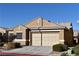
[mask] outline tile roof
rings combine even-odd
[[[67,26],[68,29],[72,28],[72,23],[69,22],[65,23],[59,23],[51,22],[47,20],[42,17],[38,17],[36,18],[27,24],[25,24],[26,27],[33,28],[40,28],[38,27],[44,28],[48,28],[49,27],[54,29],[55,28],[59,29],[60,28],[66,28]]]

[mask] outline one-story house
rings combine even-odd
[[[60,44],[58,43],[69,45],[73,45],[74,40],[73,39],[73,30],[72,23],[68,22],[69,23],[57,23],[49,21],[41,17],[38,17],[36,18],[30,22],[26,24],[22,25],[19,25],[11,29],[8,29],[9,35],[15,34],[16,36],[16,37],[13,42],[17,42],[21,44],[21,45],[32,46],[52,46],[56,44]]]

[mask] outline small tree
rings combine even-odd
[[[3,37],[2,42],[8,42],[8,36],[5,32],[2,37]]]
[[[13,33],[13,35],[7,35],[5,32],[3,35],[3,40],[1,41],[8,43],[8,42],[12,42],[15,38],[16,37]]]
[[[14,35],[9,35],[8,32],[7,30],[5,34],[4,32],[2,36],[2,33],[0,33],[0,46],[4,46],[6,50],[7,49],[14,48],[14,44],[12,42],[16,37],[16,35],[12,34]]]
[[[5,49],[10,49],[15,48],[15,46],[13,42],[12,42],[15,38],[16,37],[13,33],[13,35],[8,35],[8,32],[7,32],[3,34],[3,40],[1,40],[5,43],[4,44]]]
[[[3,41],[2,43],[3,37],[1,31],[0,33],[0,47],[4,46],[3,45]]]
[[[2,37],[2,33],[0,31],[0,42],[1,42],[3,38]]]
[[[8,38],[8,42],[12,42],[16,37],[16,35],[12,34],[14,35],[9,35]]]
[[[8,32],[4,33],[3,36],[1,32],[0,34],[0,42],[9,43],[7,42],[12,42],[16,37],[16,35],[12,34],[14,35],[8,35]]]

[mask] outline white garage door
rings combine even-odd
[[[58,44],[59,42],[59,32],[42,32],[42,37],[41,36],[41,33],[32,33],[32,46],[41,46],[41,38],[42,38],[42,42],[42,46],[53,46],[54,44]]]
[[[41,34],[39,33],[32,33],[32,46],[41,46]]]
[[[43,40],[42,38],[42,46],[53,46],[54,44],[58,44],[59,42],[59,32],[49,32],[47,33],[43,33],[42,36]]]

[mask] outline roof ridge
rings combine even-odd
[[[36,17],[30,21],[26,24],[23,24],[26,26],[30,23],[38,19],[39,18],[43,19],[43,17],[39,16],[37,17]]]
[[[24,25],[16,25],[15,27],[12,28],[13,29],[19,26],[23,26],[23,27],[28,28],[25,26]],[[10,29],[11,29],[11,28]]]

